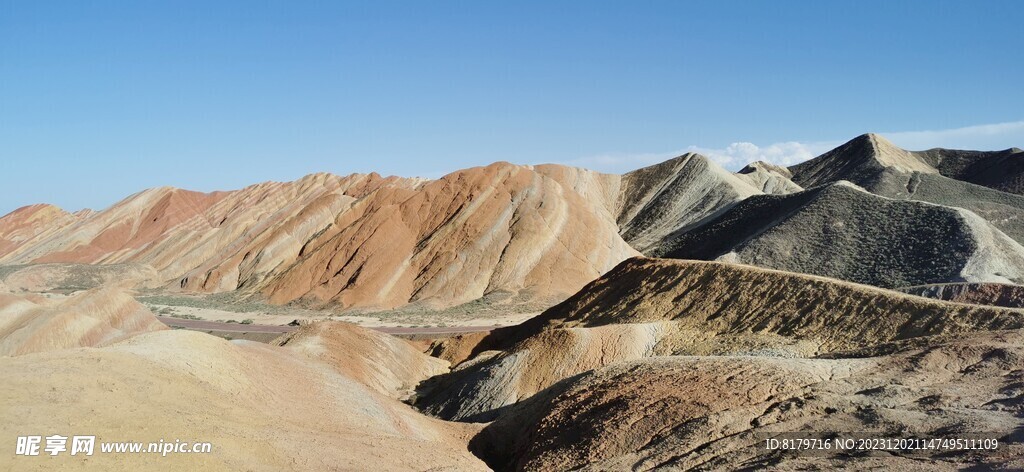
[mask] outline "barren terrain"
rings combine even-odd
[[[618,176],[558,165],[525,166],[502,163],[467,169],[432,180],[366,175],[313,174],[292,182],[267,182],[232,191],[206,193],[163,187],[141,191],[106,209],[73,213],[40,203],[0,217],[0,441],[12,447],[24,434],[96,435],[99,442],[211,442],[209,454],[96,454],[88,457],[0,455],[2,470],[764,470],[1018,470],[1024,468],[1024,239],[1021,151],[905,150],[870,133],[790,169],[755,161],[734,174],[695,152]],[[767,448],[767,439],[981,439],[998,442],[998,448],[794,451]]]

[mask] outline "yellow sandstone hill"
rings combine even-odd
[[[142,333],[167,329],[151,312],[124,291],[114,288],[103,288],[84,292],[64,299],[48,299],[35,295],[0,294],[0,356],[13,356],[42,351],[48,351],[78,347],[107,345]]]
[[[374,330],[364,329],[352,324],[333,321],[323,321],[308,324],[275,340],[272,344],[288,348],[324,362],[347,377],[358,381],[384,395],[401,399],[408,395],[416,385],[427,378],[447,372],[450,364],[443,360],[425,355],[405,340]]]
[[[0,470],[241,470],[264,471],[297,470],[487,470],[486,466],[466,449],[467,440],[479,427],[448,423],[421,415],[408,406],[378,391],[374,381],[368,384],[301,350],[245,341],[230,341],[191,331],[170,330],[139,335],[108,347],[71,349],[0,359],[0,419],[0,442],[14,445],[17,437],[28,434],[95,435],[98,442],[119,441],[157,442],[161,441],[212,442],[211,454],[96,454],[85,458],[64,453],[54,457],[0,456]],[[375,358],[391,354],[372,350],[358,354]]]

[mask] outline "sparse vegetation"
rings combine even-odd
[[[45,264],[11,265],[0,266],[0,280],[5,279],[14,274],[23,271],[30,272],[31,278],[41,285],[29,291],[46,291],[67,294],[99,287],[113,280],[135,279],[140,280],[146,279],[150,272],[154,273],[151,268],[138,264],[103,264],[97,265],[66,263],[47,263]]]
[[[483,318],[497,318],[526,313],[538,313],[562,300],[531,301],[529,295],[516,296],[510,293],[496,292],[466,303],[452,307],[440,309],[415,303],[387,311],[316,309],[295,304],[279,306],[251,300],[243,300],[239,295],[228,293],[201,295],[165,294],[150,290],[144,295],[135,296],[137,300],[145,304],[152,310],[159,310],[159,314],[165,314],[163,310],[171,310],[169,316],[186,319],[204,319],[193,315],[178,314],[176,307],[218,310],[237,313],[277,316],[292,316],[298,319],[328,319],[349,316],[372,318],[393,324],[421,327],[459,326],[471,320]],[[236,320],[218,319],[214,321],[229,323],[240,323]],[[255,318],[245,318],[240,324],[254,323]]]

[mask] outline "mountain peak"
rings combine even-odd
[[[909,152],[899,147],[883,136],[875,133],[865,133],[850,140],[847,144],[855,147],[866,146],[874,150],[879,154],[894,154],[907,153]]]
[[[774,172],[786,177],[790,177],[791,175],[790,171],[786,168],[766,161],[752,161],[736,173],[741,174],[749,174],[760,171]]]
[[[852,141],[861,140],[865,140],[878,141],[879,140],[891,143],[885,137],[878,133],[868,132],[869,133],[864,133],[856,137]]]
[[[21,207],[1,217],[2,220],[12,219],[31,220],[39,218],[53,217],[65,215],[67,212],[60,208],[51,204],[41,203],[39,204],[33,204]]]
[[[881,135],[869,133],[854,139],[864,139],[868,141],[873,152],[871,157],[879,164],[885,167],[895,168],[898,170],[909,172],[937,173],[937,170],[918,156],[897,146]]]
[[[805,188],[842,179],[857,181],[857,177],[876,172],[887,168],[905,172],[918,172],[934,174],[939,172],[919,156],[899,147],[880,135],[872,133],[867,133],[856,137],[836,148],[806,162],[790,167],[795,182]]]

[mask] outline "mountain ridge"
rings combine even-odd
[[[985,220],[967,210],[924,202],[888,198],[870,193],[844,180],[792,194],[755,196],[744,201],[717,219],[678,237],[661,248],[656,255],[680,259],[725,260],[796,272],[827,276],[886,288],[948,282],[1007,282],[1021,280],[1024,275],[1024,248]]]
[[[152,267],[157,276],[145,278],[168,290],[195,293],[235,293],[239,298],[347,309],[381,310],[415,303],[434,308],[449,307],[490,295],[508,301],[559,301],[622,260],[638,254],[710,258],[677,254],[680,240],[690,240],[736,208],[746,208],[773,195],[790,201],[814,187],[847,180],[879,196],[964,208],[996,226],[997,231],[981,228],[985,239],[1024,241],[1024,197],[944,176],[942,172],[976,180],[992,174],[990,163],[1015,162],[1012,150],[986,153],[948,150],[904,151],[879,135],[864,134],[812,160],[787,168],[755,161],[733,174],[705,156],[691,152],[620,176],[553,164],[519,165],[503,162],[460,170],[433,180],[369,174],[314,173],[290,182],[264,182],[229,191],[199,192],[162,186],[135,193],[104,210],[69,213],[49,205],[27,206],[0,218],[0,264],[130,264]],[[990,277],[984,263],[977,267],[975,281],[1006,282],[1016,277],[1015,264],[1002,264],[1010,276]],[[951,282],[949,276],[906,279],[907,284]]]

